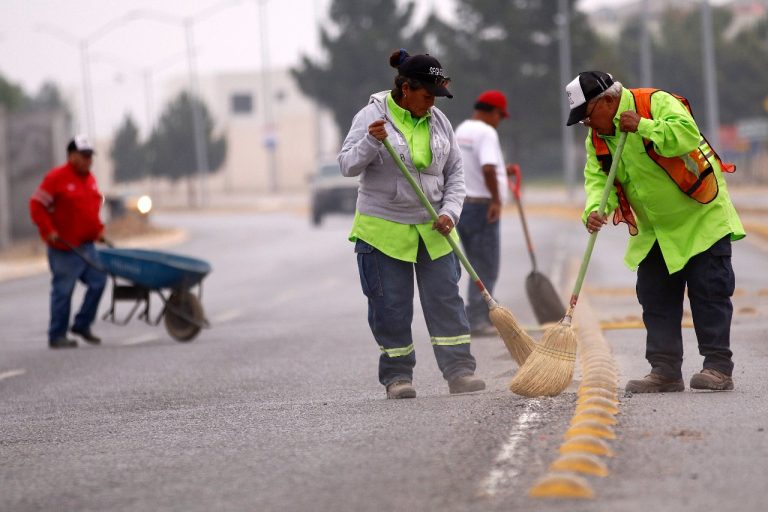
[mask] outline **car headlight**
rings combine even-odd
[[[151,198],[147,195],[143,195],[138,198],[136,205],[137,210],[140,214],[145,215],[151,211],[152,207],[152,202]]]

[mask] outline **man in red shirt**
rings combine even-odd
[[[106,274],[89,265],[81,255],[92,261],[98,261],[98,255],[94,245],[94,241],[103,241],[103,225],[99,217],[102,198],[93,176],[90,172],[94,150],[88,138],[83,135],[77,135],[67,145],[67,163],[49,171],[38,188],[30,199],[30,211],[33,222],[37,225],[41,237],[46,243],[49,266],[52,274],[52,289],[50,299],[50,321],[48,336],[50,348],[71,348],[77,346],[77,342],[66,337],[69,326],[72,292],[78,279],[88,287],[80,310],[75,317],[71,331],[90,343],[97,344],[102,340],[91,332],[91,326],[97,313],[98,305],[106,284]]]

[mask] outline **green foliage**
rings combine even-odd
[[[208,150],[209,172],[213,172],[220,167],[224,160],[226,155],[227,144],[224,136],[214,140],[212,136],[213,122],[204,103],[197,99],[193,99],[187,92],[183,92],[166,107],[158,123],[147,144],[150,156],[149,166],[154,176],[165,176],[174,181],[196,174],[198,170],[194,142],[194,130],[192,101],[198,102],[201,110],[203,122],[203,131]]]
[[[305,56],[298,68],[292,71],[302,91],[332,111],[336,122],[342,132],[346,132],[358,110],[364,106],[372,93],[391,88],[396,72],[389,65],[388,60],[391,53],[402,46],[412,53],[423,53],[417,38],[408,36],[406,31],[411,22],[414,5],[410,3],[399,9],[395,0],[333,0],[329,15],[335,26],[321,30],[321,40],[327,59],[314,61]]]
[[[764,115],[762,104],[768,94],[768,68],[765,64],[768,60],[768,39],[765,35],[766,21],[742,29],[732,38],[724,37],[732,20],[730,12],[724,9],[713,8],[713,40],[716,58],[719,111],[721,124],[733,123],[740,119]],[[707,127],[707,117],[703,79],[703,55],[701,13],[699,9],[685,11],[670,9],[664,13],[659,34],[654,40],[652,52],[653,84],[645,84],[685,96],[690,102],[700,128]],[[620,36],[620,51],[630,61],[639,61],[639,49],[627,43],[635,38],[633,23],[629,23]],[[624,76],[616,75],[627,87],[635,87],[637,82],[634,73]]]
[[[22,109],[26,102],[26,95],[21,87],[7,80],[4,76],[0,75],[0,104],[10,111],[14,111]]]
[[[148,160],[146,152],[139,140],[137,127],[131,116],[126,116],[123,123],[116,134],[110,154],[114,164],[114,180],[119,183],[136,181],[146,177]]]

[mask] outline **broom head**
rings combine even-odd
[[[508,351],[513,359],[517,362],[518,366],[523,366],[536,344],[533,339],[519,324],[513,314],[508,310],[500,306],[496,306],[489,310],[489,318],[498,331]]]
[[[555,396],[563,392],[571,382],[574,373],[576,350],[576,339],[574,331],[570,323],[570,318],[566,316],[560,323],[552,327],[545,332],[540,343],[534,345],[533,351],[526,360],[510,383],[509,388],[512,392],[526,397],[549,396]]]

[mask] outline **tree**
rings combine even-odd
[[[110,154],[114,164],[114,180],[119,183],[135,181],[146,177],[148,168],[148,159],[146,154],[146,150],[141,144],[138,137],[138,129],[132,118],[128,114],[117,132]]]
[[[420,39],[406,34],[407,27],[411,24],[414,5],[411,1],[398,9],[396,0],[334,0],[330,9],[330,17],[336,25],[330,30],[324,27],[321,31],[321,43],[328,59],[314,61],[303,55],[300,67],[291,71],[302,91],[330,110],[341,132],[346,133],[354,116],[367,102],[370,94],[393,87],[395,73],[388,63],[390,53],[399,48],[406,48],[411,54],[424,52],[420,47]]]
[[[173,181],[196,174],[198,170],[194,142],[194,130],[192,100],[199,103],[202,116],[204,138],[207,145],[209,164],[208,172],[215,172],[222,164],[226,155],[226,140],[223,135],[217,139],[212,138],[213,123],[207,108],[203,102],[197,99],[193,99],[187,92],[183,92],[166,107],[148,143],[150,150],[150,168],[154,176],[164,176],[169,178]]]
[[[438,107],[447,113],[454,125],[471,115],[474,98],[485,89],[500,89],[508,96],[510,121],[501,124],[499,134],[508,159],[520,162],[524,168],[541,174],[553,173],[560,177],[562,163],[560,150],[561,116],[565,86],[559,73],[558,18],[558,2],[550,0],[531,0],[510,2],[506,0],[457,0],[457,24],[450,26],[431,16],[423,33],[431,47],[439,48],[439,59],[453,79],[450,87],[456,99],[438,102]],[[572,13],[571,32],[574,76],[579,71],[598,68],[602,64],[615,62],[614,51],[595,36],[582,14],[574,10],[575,0],[570,0],[570,9]]]
[[[20,86],[9,81],[5,77],[0,74],[0,104],[10,111],[14,111],[22,109],[27,100],[26,95]]]

